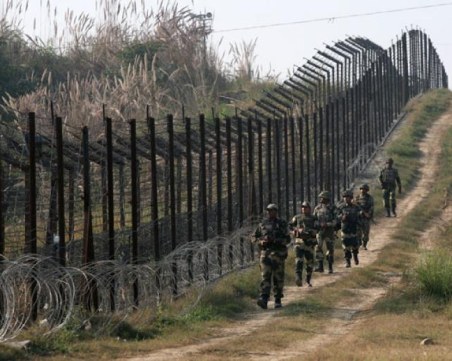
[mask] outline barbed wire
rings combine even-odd
[[[210,283],[230,272],[255,264],[254,251],[247,239],[252,231],[248,226],[235,232],[229,237],[217,237],[204,242],[193,242],[182,245],[159,261],[139,260],[136,265],[119,261],[100,261],[88,264],[82,267],[63,267],[52,258],[38,255],[26,255],[14,260],[3,259],[0,263],[0,296],[1,300],[0,325],[0,342],[12,339],[18,336],[31,321],[37,321],[42,334],[46,335],[61,329],[70,321],[80,329],[93,327],[95,317],[96,331],[101,333],[117,324],[132,314],[145,311],[148,317],[156,317],[160,305],[170,303],[183,294],[190,293],[192,302],[187,304],[179,313],[186,314],[198,303]],[[225,250],[220,257],[218,249]]]

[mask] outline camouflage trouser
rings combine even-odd
[[[316,248],[316,260],[319,261],[323,261],[325,256],[324,255],[324,244],[326,247],[326,251],[327,249],[326,255],[327,261],[330,263],[334,263],[334,244],[335,238],[333,237],[323,237],[317,234],[317,238],[318,244]]]
[[[390,208],[393,210],[395,210],[396,206],[396,188],[394,187],[389,187],[385,189],[383,189],[383,197],[384,207],[386,208]]]
[[[283,298],[283,292],[285,272],[285,257],[275,253],[271,252],[261,252],[260,261],[261,278],[262,280],[260,286],[261,297],[268,299],[270,295],[271,286],[273,280],[273,292],[275,298]]]
[[[315,241],[313,240],[311,245],[307,246],[304,242],[296,243],[294,247],[295,255],[296,256],[295,261],[295,273],[303,274],[302,273],[304,262],[305,259],[306,263],[306,271],[308,275],[312,274],[313,270],[315,249]]]
[[[359,228],[358,233],[359,245],[367,246],[369,240],[370,226],[370,220],[368,219],[363,219],[360,225],[360,230]]]
[[[346,260],[350,260],[352,257],[352,253],[356,256],[359,252],[359,241],[357,236],[356,235],[346,234],[342,234],[342,245],[344,252],[344,256]]]

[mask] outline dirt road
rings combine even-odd
[[[420,176],[416,186],[398,203],[398,218],[378,218],[378,236],[376,233],[377,227],[373,226],[368,247],[369,251],[360,251],[360,267],[366,267],[377,259],[380,252],[391,240],[395,229],[406,214],[418,205],[428,195],[437,173],[440,150],[439,143],[448,128],[452,126],[452,113],[450,110],[447,114],[438,119],[428,132],[426,137],[420,146],[422,153]],[[345,305],[337,304],[334,309],[341,314],[332,316],[334,334],[319,334],[309,339],[308,345],[294,343],[288,348],[282,351],[264,353],[250,350],[248,355],[236,355],[241,359],[246,358],[252,360],[283,360],[295,358],[314,352],[318,349],[336,341],[345,334],[351,333],[364,318],[352,318],[356,313],[371,309],[378,299],[385,295],[387,288],[367,288],[361,290],[355,289],[357,308],[349,309]],[[202,340],[197,343],[179,348],[163,349],[147,355],[128,359],[130,361],[179,360],[206,360],[210,358],[203,352],[214,347],[218,350],[228,350],[228,342],[241,338],[245,338],[256,330],[267,325],[278,312],[271,309],[274,305],[270,302],[268,311],[260,311],[246,316],[243,321],[237,323],[234,327],[221,330],[217,336]],[[350,269],[345,269],[339,252],[336,256],[335,272],[333,275],[323,274],[315,274],[313,281],[315,287],[322,287],[348,274]],[[365,173],[365,177],[357,180],[357,184],[374,180],[378,177],[379,170],[384,163],[385,156],[383,152],[379,152]],[[301,299],[310,293],[312,289],[304,287],[300,288],[292,285],[286,285],[284,303],[287,304]],[[438,230],[438,224],[434,224],[431,228],[425,231],[421,239],[428,248],[429,242]],[[445,207],[441,219],[445,225],[452,220],[452,207]],[[399,279],[399,275],[391,275],[388,287]],[[377,202],[381,199],[379,190],[371,190]],[[398,135],[396,130],[392,136]],[[287,269],[292,269],[290,264]]]

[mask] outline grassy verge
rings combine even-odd
[[[105,327],[106,320],[100,319],[91,321],[92,326],[91,330],[79,330],[81,321],[76,319],[58,332],[49,336],[43,336],[38,328],[32,328],[20,337],[32,341],[26,352],[14,350],[0,344],[0,361],[3,354],[6,360],[36,360],[40,359],[51,360],[92,360],[122,358],[131,356],[138,353],[147,353],[163,348],[178,347],[195,342],[200,339],[207,338],[220,333],[221,328],[238,319],[245,312],[256,309],[255,300],[258,294],[257,286],[260,278],[258,267],[254,267],[243,271],[227,275],[214,284],[210,285],[199,300],[200,295],[196,292],[166,305],[162,305],[157,315],[140,311],[124,320],[113,320],[110,327]],[[96,324],[103,325],[101,329]]]
[[[452,233],[452,225],[443,231],[443,236],[435,242],[435,250],[425,252],[418,244],[419,235],[428,228],[437,220],[444,202],[444,190],[449,188],[452,183],[452,172],[450,166],[452,159],[452,130],[449,130],[440,143],[441,153],[439,172],[427,198],[404,218],[395,235],[395,242],[382,251],[378,261],[365,271],[384,275],[393,271],[403,275],[400,284],[390,289],[388,295],[377,303],[374,313],[354,332],[346,337],[342,343],[321,351],[316,357],[305,359],[340,360],[356,359],[377,360],[440,360],[447,359],[452,345],[452,331],[450,327],[452,316],[451,288],[452,284],[452,251],[446,235]],[[441,90],[429,94],[413,107],[414,111],[409,126],[403,130],[397,140],[388,147],[388,155],[395,158],[403,177],[409,181],[409,187],[413,186],[416,178],[419,161],[415,146],[425,133],[429,123],[428,114],[432,115],[432,121],[443,110],[451,97],[451,92]],[[427,349],[419,344],[421,340],[428,337],[434,339],[434,345]],[[359,278],[367,278],[365,283],[369,285],[375,281],[361,272]],[[356,283],[356,279],[348,279],[341,283]]]
[[[431,91],[422,96],[422,100],[414,99],[407,105],[406,110],[409,114],[404,126],[396,142],[392,142],[387,148],[387,155],[394,159],[396,166],[403,181],[405,190],[409,190],[416,182],[418,175],[418,171],[420,164],[420,152],[418,145],[425,135],[432,123],[442,114],[446,111],[449,106],[451,99],[450,91],[446,89]]]

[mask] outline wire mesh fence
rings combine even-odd
[[[31,321],[41,322],[51,332],[63,326],[73,312],[83,312],[85,321],[97,314],[126,316],[144,309],[155,310],[158,304],[196,288],[200,294],[206,284],[226,273],[255,262],[255,250],[247,238],[267,203],[278,203],[283,218],[289,218],[302,200],[314,201],[321,190],[329,190],[336,200],[342,190],[347,189],[396,123],[409,99],[432,88],[447,87],[448,79],[440,60],[429,38],[421,30],[410,30],[386,51],[364,38],[349,38],[319,52],[296,71],[292,77],[263,96],[253,108],[242,111],[232,118],[207,117],[202,114],[194,118],[174,119],[171,114],[162,119],[131,120],[126,124],[104,115],[94,131],[75,128],[52,113],[50,117],[32,113],[18,116],[14,122],[1,121],[0,196],[0,252],[4,258],[0,265],[0,339],[5,340],[16,336]]]

